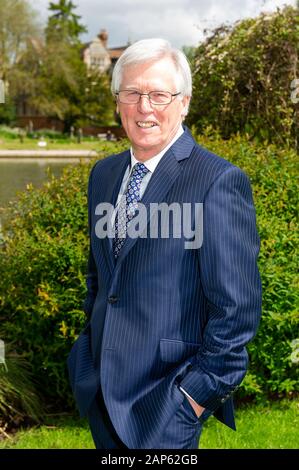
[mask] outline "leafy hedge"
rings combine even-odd
[[[207,135],[197,138],[203,145],[237,165],[245,171],[251,180],[257,216],[257,224],[261,242],[259,261],[259,267],[262,279],[263,293],[263,310],[261,323],[256,337],[248,348],[250,355],[250,369],[238,394],[242,397],[252,395],[256,397],[289,395],[299,391],[298,343],[295,339],[299,337],[298,282],[298,229],[296,225],[298,206],[298,188],[297,155],[295,151],[279,149],[273,145],[258,145],[238,136],[225,141],[213,134],[213,139]]]
[[[0,362],[0,434],[5,434],[5,430],[9,430],[14,427],[27,423],[29,417],[32,424],[41,421],[44,415],[44,410],[40,398],[36,392],[29,363],[23,358],[10,350],[6,343],[5,365]]]
[[[60,179],[51,178],[42,189],[35,189],[30,186],[17,203],[9,207],[9,221],[5,228],[5,240],[0,255],[0,316],[1,328],[5,335],[4,340],[12,343],[14,348],[30,362],[35,377],[44,396],[59,405],[65,406],[72,403],[65,361],[72,344],[84,323],[84,314],[81,308],[85,293],[85,275],[88,246],[86,194],[88,176],[91,164],[83,164],[73,167],[68,167]],[[291,345],[298,335],[298,315],[295,310],[296,294],[295,274],[296,270],[295,250],[296,246],[295,217],[297,194],[295,171],[295,153],[270,146],[258,146],[239,137],[224,142],[217,135],[212,137],[207,134],[197,138],[201,144],[235,163],[247,172],[253,185],[261,244],[260,267],[263,284],[263,317],[257,337],[250,345],[250,370],[240,390],[240,397],[251,395],[257,397],[293,393],[298,386],[298,369]],[[123,144],[118,144],[118,152]]]
[[[1,338],[7,342],[31,364],[33,372],[39,384],[41,393],[46,397],[58,401],[70,403],[70,392],[65,361],[67,354],[73,342],[84,323],[84,314],[81,308],[85,293],[85,282],[86,260],[88,249],[87,209],[86,192],[89,171],[93,162],[89,164],[83,163],[65,168],[61,178],[56,178],[52,175],[42,188],[36,189],[29,185],[18,201],[11,204],[1,217],[4,222],[0,255],[0,312]],[[100,150],[106,155],[123,149],[124,143],[103,143]]]
[[[187,122],[189,126],[195,125],[200,132],[209,125],[219,129],[223,137],[227,138],[237,132],[247,133],[261,140],[267,140],[282,145],[288,145],[293,148],[299,148],[299,103],[291,99],[291,95],[299,96],[294,88],[296,84],[295,79],[299,77],[299,10],[289,6],[270,14],[264,13],[257,17],[239,21],[230,27],[219,27],[193,52],[193,96]]]

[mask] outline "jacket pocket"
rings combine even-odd
[[[201,348],[201,344],[199,343],[188,342],[180,340],[162,338],[164,339],[160,339],[160,354],[161,360],[165,362],[169,362],[173,363],[180,362],[193,355],[197,353]]]

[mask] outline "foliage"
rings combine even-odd
[[[8,126],[2,125],[0,125],[0,140],[1,138],[12,139],[16,139],[18,138],[19,130],[18,128],[13,128]]]
[[[66,382],[67,373],[65,365],[66,351],[71,345],[72,340],[84,321],[80,301],[84,294],[84,275],[87,246],[85,189],[88,167],[82,165],[73,171],[72,178],[67,171],[61,180],[51,179],[42,191],[34,191],[33,187],[29,186],[17,208],[11,208],[15,216],[9,227],[11,237],[4,248],[1,261],[1,301],[2,305],[0,317],[5,333],[4,339],[11,342],[16,351],[24,351],[36,377],[39,377],[40,386],[47,396],[49,390],[51,396],[63,397],[67,395],[68,389]],[[4,273],[9,259],[15,259],[15,273]],[[26,221],[21,215],[22,210],[26,210]]]
[[[86,72],[80,88],[80,100],[79,98],[80,114],[76,121],[77,127],[81,127],[93,125],[95,126],[106,125],[111,125],[115,124],[115,120],[114,116],[115,112],[115,103],[110,91],[110,79],[108,73],[103,73],[99,75],[98,71],[90,69]]]
[[[61,42],[51,41],[44,45],[28,45],[28,51],[23,54],[21,63],[10,71],[9,76],[11,94],[17,102],[24,101],[42,115],[55,117],[65,121],[67,131],[72,126],[79,126],[91,124],[96,125],[108,125],[114,122],[114,104],[109,87],[109,80],[107,75],[89,71],[81,57],[80,47]]]
[[[0,105],[0,123],[9,124],[14,123],[16,116],[16,107],[10,89],[10,82],[9,80],[11,69],[16,66],[21,56],[26,49],[27,43],[31,41],[33,35],[40,35],[40,28],[38,22],[36,13],[32,8],[28,1],[24,0],[0,0],[0,79],[3,80],[7,87],[5,99],[5,103]]]
[[[60,180],[52,178],[42,189],[37,190],[29,186],[17,204],[9,208],[10,218],[4,229],[5,242],[0,253],[0,319],[5,335],[4,340],[11,342],[16,351],[21,351],[30,363],[44,395],[70,404],[70,391],[65,361],[71,346],[85,321],[82,305],[85,295],[85,277],[88,246],[86,194],[87,181],[90,165],[82,164],[73,168],[68,168]],[[250,369],[238,394],[238,398],[291,395],[298,391],[298,364],[292,360],[294,341],[298,335],[298,294],[296,288],[296,243],[298,235],[295,230],[297,196],[296,173],[296,153],[290,150],[280,149],[273,145],[263,146],[237,136],[225,142],[208,128],[205,134],[197,137],[199,143],[241,167],[249,176],[252,183],[256,207],[258,228],[261,239],[261,251],[259,262],[263,286],[263,316],[257,336],[249,346]],[[102,152],[111,154],[111,145],[103,144]],[[120,151],[127,143],[115,144],[114,152]]]
[[[42,189],[34,189],[30,184],[17,204],[11,204],[3,218],[5,220],[10,219],[2,229],[6,232],[5,241],[0,252],[0,322],[3,333],[1,338],[7,342],[30,363],[34,376],[39,383],[39,390],[45,396],[65,403],[70,402],[70,391],[67,377],[66,356],[75,338],[85,321],[82,305],[85,293],[85,276],[88,245],[87,228],[87,206],[86,202],[87,180],[91,164],[82,163],[76,166],[66,168],[61,179],[56,179],[52,176]],[[111,143],[102,143],[102,152],[111,153]],[[119,143],[115,150],[123,148],[123,144]]]
[[[0,427],[6,427],[15,426],[21,424],[27,418],[38,422],[42,416],[42,411],[40,399],[35,389],[34,382],[30,369],[30,365],[22,356],[18,355],[14,352],[6,345],[6,364],[0,364]]]
[[[54,39],[54,42],[58,42],[60,41],[67,42],[70,44],[74,44],[79,43],[79,37],[81,33],[87,32],[86,27],[80,24],[79,21],[81,19],[79,15],[76,15],[73,10],[77,7],[71,1],[63,0],[59,0],[59,3],[50,2],[49,9],[53,14],[49,17],[48,24],[46,29],[46,33],[47,41]]]
[[[6,72],[10,65],[15,64],[19,58],[21,53],[26,48],[26,42],[35,34],[39,33],[39,27],[36,13],[32,8],[28,1],[24,0],[0,0],[0,78],[6,78]]]
[[[206,135],[198,137],[201,144],[237,165],[245,171],[251,180],[257,216],[257,222],[261,243],[259,262],[263,288],[263,314],[257,336],[248,348],[250,355],[250,369],[237,396],[241,397],[250,396],[263,397],[267,394],[278,396],[286,394],[290,395],[299,390],[299,372],[297,364],[290,359],[293,351],[291,342],[298,337],[299,318],[298,309],[298,276],[297,272],[298,242],[298,231],[296,231],[298,182],[296,152],[278,148],[273,145],[259,145],[237,136],[225,142],[210,129],[206,129]]]
[[[10,124],[15,122],[16,116],[16,109],[15,104],[12,99],[8,96],[6,96],[5,103],[6,104],[0,104],[0,123],[9,125]]]
[[[82,58],[82,46],[79,35],[87,30],[79,23],[80,17],[72,12],[75,6],[71,1],[61,0],[57,3],[50,3],[50,10],[54,13],[49,18],[45,32],[46,40],[37,35],[33,26],[30,38],[19,50],[18,60],[8,63],[3,76],[9,85],[7,96],[7,102],[0,109],[0,123],[11,123],[14,118],[15,105],[21,107],[26,104],[27,113],[38,114],[57,118],[65,122],[65,130],[69,130],[71,126],[96,125],[109,125],[114,123],[114,102],[110,92],[108,75],[88,70]],[[14,6],[25,2],[15,0],[8,10],[14,12]],[[12,19],[9,15],[7,19],[8,29],[12,28],[14,24]],[[1,38],[1,14],[0,16],[0,40]]]
[[[209,125],[218,128],[224,139],[238,132],[247,133],[256,138],[299,148],[299,104],[291,101],[291,82],[298,77],[299,27],[298,9],[286,7],[271,14],[262,14],[254,19],[246,19],[238,22],[232,27],[223,26],[216,29],[210,37],[196,49],[193,60],[193,74],[194,80],[193,97],[187,122],[190,126],[195,124],[199,132]]]

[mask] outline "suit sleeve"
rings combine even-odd
[[[92,251],[91,243],[89,243],[89,251],[87,267],[86,283],[87,289],[87,293],[83,305],[83,309],[87,317],[87,320],[89,320],[92,312],[93,307],[96,297],[98,289],[98,279],[96,266],[94,258]],[[91,224],[92,216],[91,218],[92,195],[92,179],[93,173],[95,166],[94,166],[91,171],[89,178],[88,187],[88,219],[89,241],[91,237]]]
[[[245,345],[254,337],[258,327],[261,311],[261,284],[257,264],[257,258],[259,250],[259,239],[256,228],[255,212],[249,180],[243,172],[234,166],[223,172],[210,187],[203,204],[203,243],[198,252],[199,256],[201,281],[206,301],[207,311],[207,318],[204,330],[202,347],[196,355],[196,360],[190,367],[180,384],[189,395],[200,405],[214,411],[229,398],[244,378],[249,363]]]

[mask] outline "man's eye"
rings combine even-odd
[[[163,92],[154,92],[151,94],[153,98],[163,98],[167,97],[167,94]]]
[[[127,93],[126,91],[126,96],[137,96],[140,94],[136,91],[128,91]]]

